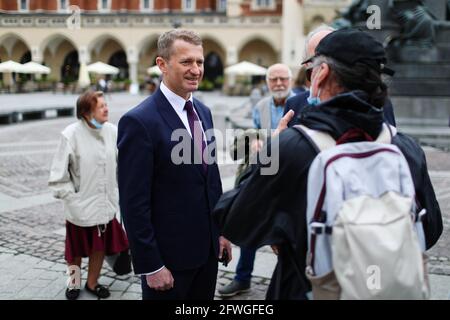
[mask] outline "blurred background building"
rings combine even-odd
[[[11,60],[22,63],[33,61],[50,67],[52,72],[44,77],[47,81],[68,83],[75,82],[79,76],[80,65],[100,61],[117,67],[120,71],[112,80],[125,86],[137,86],[143,83],[148,76],[147,69],[155,64],[157,37],[174,26],[196,30],[204,39],[205,69],[204,86],[219,88],[223,83],[224,68],[242,61],[248,61],[266,67],[277,62],[286,63],[296,71],[303,56],[305,35],[316,25],[331,22],[336,16],[336,10],[349,6],[350,0],[99,0],[0,0],[0,62]]]

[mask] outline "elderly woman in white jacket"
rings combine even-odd
[[[128,243],[125,233],[115,217],[119,210],[118,199],[118,189],[116,176],[117,156],[116,140],[117,136],[117,127],[108,122],[108,108],[105,102],[102,92],[88,91],[80,96],[77,102],[77,122],[70,125],[63,130],[57,152],[52,163],[49,181],[49,186],[53,191],[56,198],[63,200],[66,225],[65,258],[69,266],[81,266],[82,257],[89,257],[88,276],[85,289],[100,298],[106,298],[110,295],[109,290],[106,286],[97,283],[105,255],[112,255],[128,249]],[[68,285],[66,292],[66,296],[70,301],[78,298],[80,291],[79,287]]]

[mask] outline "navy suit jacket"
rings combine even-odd
[[[211,216],[211,212],[222,193],[222,187],[217,163],[209,164],[206,175],[201,164],[174,164],[171,158],[172,149],[179,141],[171,141],[172,132],[177,129],[185,129],[183,123],[159,88],[155,93],[127,113],[120,119],[118,127],[118,179],[121,210],[130,245],[135,274],[151,273],[164,265],[170,270],[185,270],[198,268],[207,261],[213,249],[218,257],[219,247],[219,230]],[[194,99],[194,107],[203,125],[204,131],[214,128],[210,110],[198,100]],[[209,150],[215,147],[215,137],[207,137]]]
[[[288,127],[292,127],[294,125],[299,124],[298,116],[307,104],[308,105],[307,99],[309,95],[309,90],[300,93],[295,96],[288,99],[285,106],[284,113],[285,114],[291,109],[296,113],[292,119],[288,124]],[[389,98],[387,98],[383,107],[384,120],[390,124],[396,126],[395,118],[392,104]]]

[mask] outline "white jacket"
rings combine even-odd
[[[54,193],[54,197],[63,200],[66,219],[75,225],[85,227],[106,224],[111,221],[119,210],[117,176],[117,149],[116,145],[117,135],[117,126],[106,122],[101,129],[91,129],[84,120],[79,120],[63,130],[57,152],[52,163],[48,184]]]

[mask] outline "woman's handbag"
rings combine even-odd
[[[130,249],[127,249],[117,254],[109,256],[106,256],[105,259],[109,265],[117,275],[124,275],[129,273],[132,271],[131,264],[131,256],[129,250]]]
[[[108,264],[117,275],[124,275],[129,273],[132,271],[131,262],[131,256],[129,248],[127,248],[127,249],[119,253],[105,257],[105,259]],[[123,224],[122,217],[120,217],[120,224],[123,230]]]

